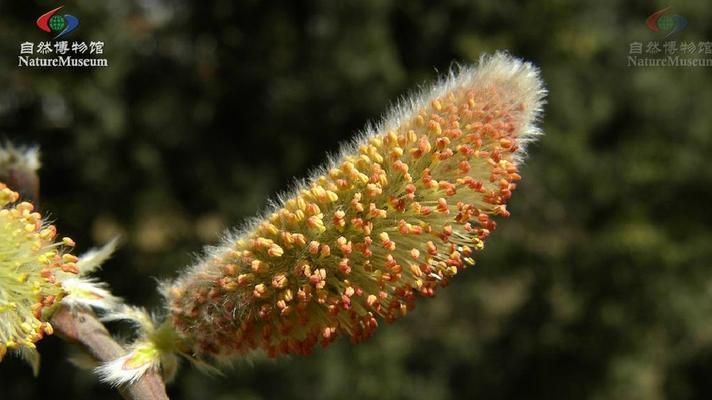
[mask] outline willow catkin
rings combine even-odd
[[[381,319],[390,322],[408,313],[418,296],[431,297],[455,275],[474,263],[475,256],[496,226],[495,218],[510,216],[505,205],[520,178],[518,167],[524,145],[540,133],[534,124],[540,112],[544,90],[535,66],[500,53],[482,60],[479,67],[461,68],[394,110],[378,128],[369,130],[344,149],[339,157],[281,201],[268,214],[209,251],[206,257],[165,288],[171,323],[194,354],[222,357],[263,348],[271,357],[280,354],[308,354],[319,343],[326,345],[342,334],[357,343],[371,335]]]
[[[133,381],[147,369],[156,367],[172,353],[179,353],[195,359],[229,359],[261,348],[270,356],[310,353],[318,344],[326,346],[341,334],[358,343],[372,334],[381,321],[391,322],[412,310],[417,297],[432,297],[436,290],[475,261],[476,253],[482,250],[486,239],[496,227],[496,219],[510,216],[506,204],[521,177],[518,172],[525,145],[541,133],[536,126],[545,92],[536,67],[501,52],[481,59],[479,66],[457,68],[431,88],[423,90],[391,111],[378,127],[367,130],[343,149],[340,155],[281,200],[270,211],[241,230],[228,236],[220,246],[210,248],[202,259],[163,288],[168,316],[157,329],[142,313],[130,309],[116,318],[134,319],[145,332],[129,354],[99,368],[98,372],[106,381],[116,384]]]
[[[63,281],[70,279],[79,273],[75,256],[65,252],[66,248],[74,246],[74,242],[69,238],[64,238],[59,242],[55,242],[56,228],[46,223],[30,202],[18,202],[19,194],[11,190],[4,184],[0,182],[0,361],[8,350],[17,352],[30,363],[37,373],[39,356],[36,350],[35,343],[54,330],[47,320],[50,312],[68,294],[62,285]]]

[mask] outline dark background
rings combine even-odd
[[[707,1],[437,1],[287,1],[70,0],[66,1],[0,1],[0,135],[20,143],[42,146],[42,207],[83,251],[120,233],[124,245],[98,275],[130,303],[160,308],[156,285],[190,263],[203,244],[215,243],[221,230],[259,212],[274,195],[318,165],[343,142],[419,84],[431,81],[453,64],[475,62],[483,52],[505,49],[540,66],[550,93],[542,124],[547,136],[531,148],[523,180],[510,205],[512,215],[492,237],[476,268],[460,276],[434,299],[422,301],[410,316],[378,331],[373,339],[355,348],[345,339],[311,356],[267,360],[259,356],[240,361],[222,377],[207,377],[185,364],[168,393],[175,399],[628,399],[691,399],[712,397],[712,170],[708,163],[712,146],[712,68],[627,67],[630,42],[664,40],[643,25],[648,15],[666,6],[689,20],[687,29],[667,40],[712,41],[712,9]],[[44,362],[37,380],[23,363],[10,357],[0,364],[0,399],[114,399],[118,394],[68,363],[69,346],[52,336],[39,344]],[[49,39],[33,23],[39,15],[60,4],[82,24],[67,40],[104,40],[108,69],[36,69],[16,67],[20,42]]]

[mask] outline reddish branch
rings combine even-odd
[[[92,311],[84,309],[78,309],[70,310],[67,306],[62,306],[52,316],[51,323],[56,334],[69,341],[79,344],[84,350],[98,361],[103,362],[111,361],[124,355],[125,351],[111,336],[105,327],[96,317]],[[125,400],[168,400],[164,384],[159,374],[154,371],[149,371],[133,384],[118,388]]]

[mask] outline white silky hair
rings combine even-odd
[[[114,238],[102,247],[98,248],[93,248],[81,255],[76,263],[79,270],[79,276],[67,278],[61,282],[61,286],[68,294],[62,299],[61,303],[71,308],[78,307],[88,307],[106,313],[116,309],[122,301],[119,297],[114,296],[109,290],[107,285],[95,278],[87,277],[87,276],[101,267],[103,263],[109,259],[115,250],[118,242],[118,238]]]
[[[41,166],[39,148],[35,146],[26,146],[16,145],[9,141],[5,141],[0,147],[0,165],[4,166],[4,169],[14,168],[18,168],[32,172],[38,171]]]
[[[77,262],[77,266],[82,276],[91,273],[100,268],[103,263],[110,258],[116,249],[119,241],[118,237],[115,237],[100,248],[93,248],[81,255]]]

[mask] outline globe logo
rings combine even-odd
[[[688,23],[687,19],[679,15],[668,15],[664,14],[671,8],[668,7],[652,13],[646,20],[646,25],[652,32],[669,32],[664,36],[666,38],[685,29]]]
[[[36,20],[36,25],[42,30],[56,35],[52,39],[57,39],[62,37],[75,30],[79,25],[79,19],[72,15],[67,14],[61,15],[55,14],[64,6],[60,6],[42,15]]]

